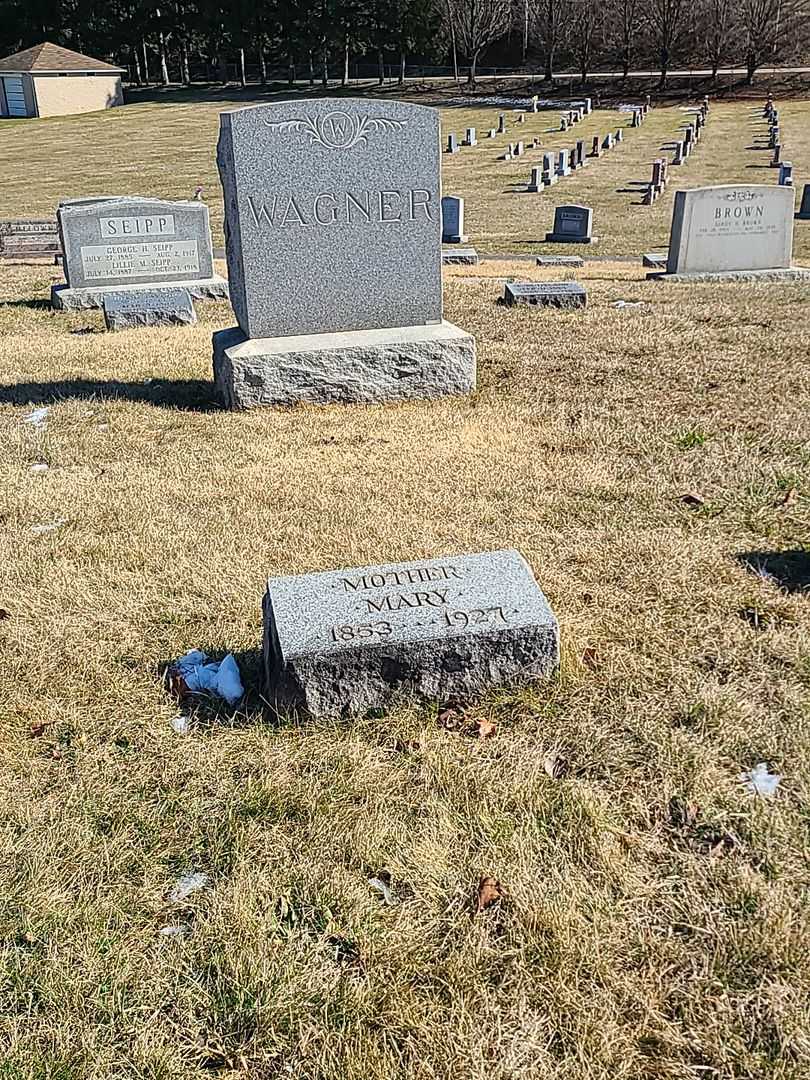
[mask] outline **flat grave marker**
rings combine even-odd
[[[102,305],[106,328],[111,331],[115,331],[150,326],[191,325],[196,324],[197,318],[192,300],[187,290],[173,287],[158,290],[118,291],[104,295]]]
[[[557,621],[524,558],[515,550],[499,551],[268,579],[264,605],[264,664],[266,697],[280,710],[301,711],[314,717],[357,715],[405,700],[440,701],[477,694],[488,688],[527,684],[553,674],[559,663],[559,630]]]
[[[576,282],[510,282],[505,285],[503,301],[508,306],[524,305],[571,309],[585,308],[587,301],[587,293],[583,286]]]

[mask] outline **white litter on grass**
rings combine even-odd
[[[160,936],[171,937],[185,935],[188,931],[188,927],[181,924],[171,924],[160,928],[158,932]]]
[[[29,468],[29,472],[37,474],[45,472],[49,470],[49,465],[45,463],[34,463]]]
[[[67,522],[67,519],[58,519],[60,520],[45,524],[31,526],[31,532],[37,535],[48,533],[57,530]]]
[[[766,763],[762,762],[757,764],[752,770],[739,774],[739,779],[745,786],[749,794],[765,796],[769,796],[774,794],[782,778],[780,774],[770,772]]]
[[[612,307],[619,309],[628,308],[634,308],[639,307],[643,305],[643,301],[633,302],[622,300],[618,300],[612,304]]]
[[[169,902],[177,903],[186,899],[193,893],[205,888],[208,884],[210,879],[207,874],[200,872],[189,872],[180,876],[176,884],[169,894],[167,898]]]
[[[244,695],[244,689],[237,664],[232,654],[228,654],[221,662],[209,662],[206,654],[198,650],[192,650],[174,664],[175,670],[182,678],[189,692],[210,692],[222,697],[229,705],[235,706]]]
[[[388,885],[382,879],[374,877],[368,880],[369,886],[381,894],[384,901],[387,906],[394,906],[397,902],[396,898]]]
[[[173,730],[179,735],[185,735],[189,733],[190,729],[190,722],[188,717],[181,715],[177,715],[171,719],[170,723]]]
[[[49,406],[44,406],[33,410],[33,411],[23,418],[23,422],[29,423],[37,427],[42,427],[46,423],[50,408]]]

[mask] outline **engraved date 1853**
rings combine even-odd
[[[509,624],[502,607],[490,607],[485,609],[473,609],[469,611],[448,611],[443,613],[447,626],[465,628],[473,624],[498,623]]]
[[[331,628],[331,637],[336,642],[348,642],[358,640],[367,640],[375,638],[383,640],[389,637],[394,630],[388,621],[375,621],[377,622],[355,625],[340,625]]]

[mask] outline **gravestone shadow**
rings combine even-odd
[[[810,596],[810,550],[792,549],[779,552],[757,551],[738,553],[736,558],[743,566],[757,576],[768,581],[789,593],[803,593]]]
[[[69,400],[123,400],[163,408],[194,412],[217,412],[223,408],[216,398],[213,382],[205,380],[166,380],[156,379],[145,382],[95,379],[73,379],[53,382],[28,382],[13,384],[0,384],[0,404],[21,405],[54,404]]]
[[[0,301],[0,308],[4,307],[13,308],[26,308],[32,310],[51,310],[52,306],[50,300],[46,299],[31,299],[27,300],[18,300]]]

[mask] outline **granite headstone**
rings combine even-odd
[[[495,688],[525,684],[551,675],[559,664],[559,630],[557,621],[524,558],[515,550],[493,552],[269,579],[264,602],[264,661],[266,697],[281,711],[299,711],[314,717],[350,716],[409,700],[441,702]]]

